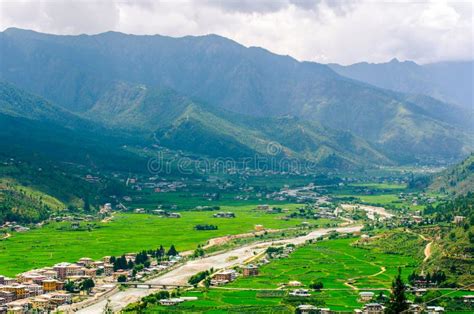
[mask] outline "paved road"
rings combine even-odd
[[[238,265],[257,254],[265,251],[268,247],[273,245],[296,244],[302,244],[311,239],[315,239],[332,231],[336,231],[342,233],[350,233],[359,231],[363,226],[354,226],[350,227],[345,227],[322,229],[315,230],[304,236],[289,239],[251,244],[225,252],[197,260],[190,261],[175,269],[159,277],[152,279],[146,282],[157,284],[162,284],[185,285],[190,277],[198,272],[207,270],[211,268],[217,269],[226,268]],[[154,290],[130,288],[126,290],[118,292],[110,297],[109,296],[110,304],[115,311],[122,309],[128,304],[136,301],[145,296],[154,292]],[[93,314],[102,313],[107,301],[103,300],[77,312],[84,314]]]

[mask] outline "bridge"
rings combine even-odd
[[[167,290],[165,289],[185,288],[192,287],[189,285],[183,285],[163,284],[157,283],[137,282],[122,282],[121,285],[129,287],[145,289],[160,289]]]

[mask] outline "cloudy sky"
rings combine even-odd
[[[363,61],[384,62],[396,57],[401,60],[412,60],[423,63],[445,60],[464,60],[473,58],[474,39],[473,30],[473,5],[471,1],[415,0],[411,1],[345,0],[190,0],[164,1],[158,0],[86,1],[58,0],[40,1],[0,0],[0,29],[15,27],[31,29],[42,32],[61,34],[94,34],[110,30],[136,34],[159,34],[172,36],[199,35],[214,33],[230,38],[246,46],[259,46],[280,54],[290,55],[300,60],[307,60],[325,63],[334,62],[345,64]]]

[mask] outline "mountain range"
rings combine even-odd
[[[341,75],[379,87],[396,91],[412,94],[427,95],[442,101],[458,105],[473,112],[473,93],[474,83],[473,79],[474,67],[474,61],[458,61],[442,62],[420,65],[412,61],[407,61],[401,62],[395,58],[389,62],[383,63],[371,63],[363,62],[345,66],[334,64],[328,64],[332,69]]]
[[[106,142],[121,144],[125,141],[147,142],[152,137],[165,147],[213,157],[243,157],[259,153],[265,154],[269,144],[278,142],[282,155],[313,161],[325,167],[381,165],[406,163],[443,161],[458,159],[472,151],[472,117],[466,108],[431,97],[435,95],[395,91],[340,75],[334,65],[329,66],[312,62],[300,62],[290,57],[277,55],[261,48],[247,48],[231,40],[215,35],[175,38],[160,36],[140,36],[111,32],[96,35],[58,36],[17,29],[8,29],[0,34],[0,79],[4,81],[1,86],[0,112],[4,118],[33,120],[46,127],[52,123],[88,141],[97,133],[106,138],[110,135],[114,140]]]

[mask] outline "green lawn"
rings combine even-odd
[[[115,255],[147,249],[153,249],[161,244],[167,247],[174,243],[179,251],[194,249],[200,243],[205,243],[208,239],[229,234],[235,234],[253,231],[255,224],[262,224],[267,228],[272,228],[276,229],[294,227],[301,223],[302,219],[281,220],[282,214],[269,214],[252,210],[254,206],[225,207],[221,209],[235,212],[237,218],[231,219],[212,218],[213,212],[199,212],[189,211],[181,212],[183,218],[175,219],[143,214],[117,214],[114,220],[108,223],[97,223],[99,228],[88,231],[75,231],[69,230],[70,223],[52,223],[41,228],[22,233],[13,233],[11,238],[0,241],[0,274],[11,276],[23,271],[34,268],[52,265],[57,262],[66,261],[72,262],[81,257],[87,256],[96,259],[109,255]],[[218,230],[208,231],[196,231],[192,228],[197,224],[210,223],[218,226]],[[330,221],[321,219],[310,222],[320,225],[324,225]],[[284,206],[291,209],[299,205],[288,204]]]

